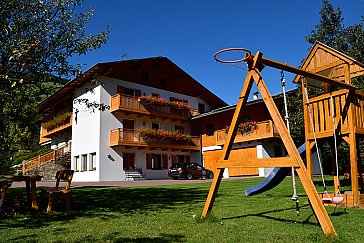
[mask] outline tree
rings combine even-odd
[[[51,94],[78,72],[78,67],[69,63],[72,56],[85,54],[90,50],[98,48],[107,41],[109,29],[96,34],[88,34],[86,30],[86,24],[90,22],[94,12],[90,6],[86,11],[82,11],[82,0],[44,0],[34,1],[20,0],[16,1],[10,0],[3,0],[0,10],[0,90],[0,173],[5,172],[13,152],[18,149],[30,149],[38,142],[40,116],[38,110],[38,102]]]

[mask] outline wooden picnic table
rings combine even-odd
[[[41,180],[43,176],[41,175],[0,175],[0,181],[8,181],[8,185],[10,185],[10,186],[4,186],[5,190],[4,191],[4,195],[7,188],[11,186],[11,185],[13,181],[24,181],[26,185],[26,193],[28,201],[31,201],[31,207],[36,210],[38,210],[38,207],[36,193],[36,182]],[[3,186],[0,187],[3,188]]]

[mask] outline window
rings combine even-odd
[[[162,168],[162,161],[161,154],[153,154],[152,161],[152,169],[157,170],[161,170]]]
[[[151,96],[154,97],[159,97],[159,94],[153,93],[151,93]]]
[[[185,161],[185,156],[183,155],[178,155],[178,162],[180,163],[184,163]]]
[[[96,153],[90,153],[89,162],[89,166],[90,170],[96,170]]]
[[[142,77],[141,77],[143,82],[149,82],[149,74],[147,73],[142,73]]]
[[[81,154],[81,171],[87,171],[87,154],[83,154],[82,156]]]
[[[79,156],[74,156],[74,169],[77,173],[79,170],[79,165],[80,167],[79,162]]]
[[[199,103],[198,104],[198,111],[200,114],[205,113],[205,104]]]
[[[125,88],[124,86],[124,93],[122,94],[129,96],[134,97],[134,89]]]
[[[152,123],[152,129],[156,129],[156,130],[160,129],[160,124],[158,123]]]
[[[206,127],[206,135],[209,136],[213,136],[214,134],[214,128],[213,124],[207,124]]]

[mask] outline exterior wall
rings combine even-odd
[[[100,181],[100,159],[101,161],[100,152],[100,147],[99,142],[101,141],[100,136],[100,121],[101,111],[95,110],[94,112],[83,104],[79,104],[73,103],[72,143],[71,164],[71,169],[76,170],[73,179],[75,181]],[[94,101],[98,103],[100,102],[100,95],[101,87],[100,86],[93,88],[93,91],[90,91],[90,87],[85,87],[81,88],[75,92],[75,97],[79,99],[89,99],[90,103]],[[88,168],[82,172],[80,166],[81,162],[81,156],[85,154],[87,155],[87,161],[89,162],[89,157],[90,153],[96,153],[96,170],[90,170],[88,162],[87,164]],[[75,161],[75,156],[79,156],[79,163],[78,168],[76,168]]]
[[[72,148],[72,157],[71,168],[76,170],[75,165],[75,156],[80,156],[84,154],[96,153],[96,160],[97,166],[96,170],[76,171],[74,177],[74,181],[120,181],[125,180],[124,162],[123,153],[133,153],[135,168],[141,168],[146,179],[163,179],[168,178],[168,169],[178,156],[187,156],[184,158],[196,162],[201,162],[201,157],[199,151],[192,152],[154,149],[145,148],[141,149],[135,148],[110,147],[109,142],[110,131],[117,128],[123,128],[123,119],[129,119],[134,120],[134,129],[145,127],[151,128],[153,123],[159,123],[160,129],[169,130],[174,130],[176,125],[183,127],[185,133],[192,133],[189,122],[173,121],[155,118],[146,117],[131,116],[123,114],[113,114],[108,110],[102,111],[96,110],[92,113],[81,104],[74,104],[74,108],[72,132],[73,141]],[[103,103],[109,106],[111,96],[117,94],[117,86],[121,86],[132,89],[140,89],[143,95],[149,95],[155,93],[168,100],[171,97],[187,100],[189,104],[192,108],[197,109],[199,103],[204,103],[206,110],[212,109],[210,106],[198,98],[187,96],[172,92],[106,77],[101,77],[99,81],[100,84],[91,91],[85,91],[92,89],[89,87],[83,87],[76,92],[76,99],[88,99],[97,103]],[[147,154],[160,154],[168,159],[168,167],[160,169],[147,169],[147,164],[146,160]],[[74,111],[78,109],[77,115]]]

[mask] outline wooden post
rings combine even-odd
[[[308,135],[312,130],[311,126],[312,128],[310,117],[310,115],[308,111],[308,101],[306,95],[307,85],[307,81],[303,76],[301,84],[303,101],[304,119],[305,134],[306,150],[305,155],[306,153],[306,163],[308,174],[309,174],[311,179],[313,178],[312,156],[312,149],[315,144],[315,142],[310,140]]]
[[[246,77],[233,117],[222,152],[221,159],[219,160],[227,160],[230,154],[231,148],[233,144],[237,130],[244,107],[247,102],[248,98],[253,82],[251,71],[249,71]],[[216,170],[218,175],[214,177],[210,189],[201,217],[204,218],[210,213],[214,203],[220,183],[222,179],[223,175],[224,169],[219,168]]]

